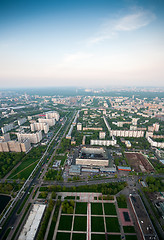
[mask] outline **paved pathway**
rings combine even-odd
[[[71,233],[70,240],[72,240],[73,229],[75,216],[75,211],[76,207],[75,205],[74,209],[72,222]],[[67,215],[68,215],[68,214],[67,213]]]
[[[52,239],[55,240],[56,238],[58,228],[59,224],[59,222],[61,214],[62,209],[61,206],[60,207],[57,220],[56,225],[54,232],[54,234]]]
[[[120,227],[121,236],[124,237],[125,240],[125,236],[122,224],[119,212],[117,201],[115,201],[116,210],[117,214]]]
[[[92,203],[88,202],[87,207],[87,240],[91,240],[91,204]]]
[[[51,224],[54,213],[56,207],[56,203],[55,205],[51,213],[51,214],[48,225],[46,231],[44,238],[44,240],[47,240],[48,235]]]

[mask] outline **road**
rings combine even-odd
[[[10,227],[15,229],[14,225],[18,217],[16,213],[26,197],[32,185],[37,185],[37,187],[40,187],[42,183],[41,181],[38,181],[38,179],[41,180],[41,177],[40,179],[38,178],[41,170],[43,167],[43,172],[45,172],[47,168],[46,162],[50,155],[55,151],[56,151],[59,146],[59,144],[66,133],[72,120],[73,119],[75,114],[74,113],[73,118],[71,115],[67,120],[67,116],[64,125],[60,127],[58,131],[52,139],[43,155],[34,169],[26,181],[14,200],[7,210],[3,216],[0,221],[1,227],[2,228],[0,232],[0,238],[1,240],[3,236],[8,228]],[[48,151],[49,147],[54,140],[56,140],[55,141],[52,148],[51,148],[49,152]],[[6,219],[6,221],[3,227],[3,224]],[[25,190],[25,192],[22,196],[22,194]],[[20,195],[22,198],[20,200]],[[14,209],[12,212],[10,210]],[[8,218],[6,217],[11,216]],[[27,202],[28,204],[28,199]]]

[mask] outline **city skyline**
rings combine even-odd
[[[100,0],[94,1],[61,1],[57,1],[24,1],[1,1],[0,6],[0,50],[1,54],[0,61],[0,76],[1,88],[22,87],[66,86],[103,87],[114,85],[123,86],[149,86],[164,87],[163,81],[164,73],[163,67],[164,53],[164,35],[163,24],[164,20],[163,13],[164,5],[163,1],[133,1],[129,0],[113,1]]]

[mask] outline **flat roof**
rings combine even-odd
[[[42,204],[34,204],[26,222],[19,236],[18,240],[32,240],[34,239],[39,226],[41,220],[45,209],[46,207],[46,205]]]
[[[97,148],[89,147],[84,147],[80,150],[82,151],[79,151],[79,158],[84,159],[93,159],[104,160],[108,159],[108,157],[107,153],[105,149],[101,147]]]
[[[118,166],[118,170],[122,169],[127,170],[131,170],[131,168],[130,167],[122,166]]]
[[[137,215],[138,224],[140,225],[141,231],[145,238],[145,239],[150,240],[150,239],[157,240],[158,238],[157,234],[156,233],[153,225],[146,210],[142,201],[139,195],[137,194],[133,194],[135,195],[130,195],[130,199],[135,211],[136,217]]]
[[[164,164],[164,160],[160,160],[161,163]]]
[[[69,171],[69,173],[79,173],[80,174],[81,169],[81,165],[71,165]]]

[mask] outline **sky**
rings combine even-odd
[[[164,0],[73,0],[0,0],[0,84],[1,88],[68,86],[90,87],[129,86],[147,86],[164,87]]]

